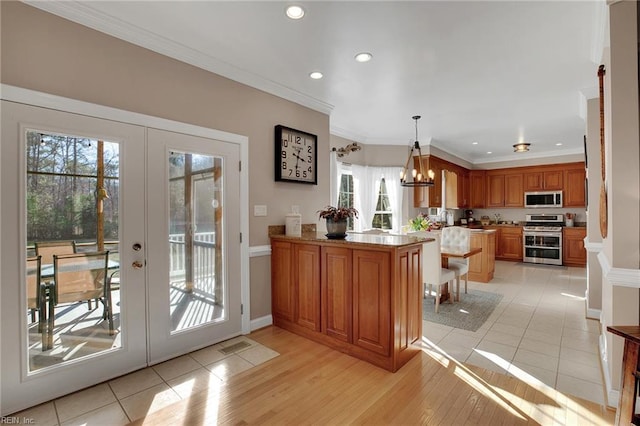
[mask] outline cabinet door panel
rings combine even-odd
[[[387,356],[390,350],[390,314],[391,310],[390,291],[390,254],[383,252],[353,250],[353,257],[353,343],[363,348]]]
[[[586,235],[586,228],[564,228],[563,249],[563,264],[569,266],[586,266],[587,260],[587,254],[584,245],[584,238]]]
[[[513,175],[506,175],[505,178],[504,207],[524,207],[523,174],[515,174]]]
[[[522,234],[518,229],[518,232],[513,232],[510,229],[509,232],[503,232],[502,234],[500,243],[502,252],[501,253],[502,258],[510,260],[522,260],[523,256],[523,249]]]
[[[272,243],[271,267],[272,303],[272,311],[276,324],[279,317],[288,321],[293,321],[293,302],[292,259],[293,255],[291,243],[277,241]]]
[[[296,301],[294,313],[294,321],[299,325],[319,332],[321,328],[320,317],[320,247],[316,245],[299,244],[295,244],[293,260],[294,264],[294,284]]]
[[[505,175],[489,175],[487,178],[487,207],[503,207],[504,203]]]
[[[471,171],[469,175],[470,183],[470,203],[469,208],[485,208],[485,171]]]
[[[563,170],[554,170],[552,171],[545,171],[543,175],[544,177],[544,190],[563,190]]]
[[[564,190],[563,203],[565,207],[586,207],[585,186],[585,178],[586,174],[584,169],[572,169],[564,171]]]
[[[352,301],[352,250],[346,248],[322,247],[322,256],[321,293],[322,297],[322,329],[323,333],[343,341],[351,343],[352,339],[351,331],[352,327],[351,305]]]

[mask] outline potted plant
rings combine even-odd
[[[421,213],[418,216],[409,220],[409,227],[411,231],[430,231],[432,228],[432,224],[429,219],[428,215]]]
[[[358,211],[352,207],[341,207],[327,206],[318,211],[319,217],[326,219],[327,237],[330,238],[345,238],[347,229],[347,219],[349,218],[358,217]]]

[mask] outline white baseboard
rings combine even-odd
[[[619,396],[619,391],[612,389],[611,378],[609,372],[607,356],[606,339],[605,334],[601,334],[599,337],[599,356],[602,370],[604,374],[605,383],[605,387],[607,399],[606,404],[611,407],[615,408],[618,406]],[[605,330],[603,333],[607,332]]]
[[[272,325],[273,323],[272,315],[267,315],[262,317],[261,317],[250,321],[250,330],[252,331],[265,327]]]

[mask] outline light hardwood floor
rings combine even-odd
[[[153,413],[133,423],[137,425],[300,424],[336,425],[349,424],[408,424],[449,425],[472,424],[490,425],[505,424],[543,424],[566,425],[613,424],[615,412],[598,404],[564,394],[534,379],[527,382],[478,367],[463,365],[448,357],[425,339],[422,352],[397,372],[392,373],[275,327],[268,327],[251,333],[248,337],[280,353],[280,355],[258,366],[231,377],[225,382],[212,382],[207,389]]]

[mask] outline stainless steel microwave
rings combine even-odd
[[[524,192],[524,203],[526,208],[544,208],[563,207],[563,202],[562,191],[541,191],[537,192]]]

